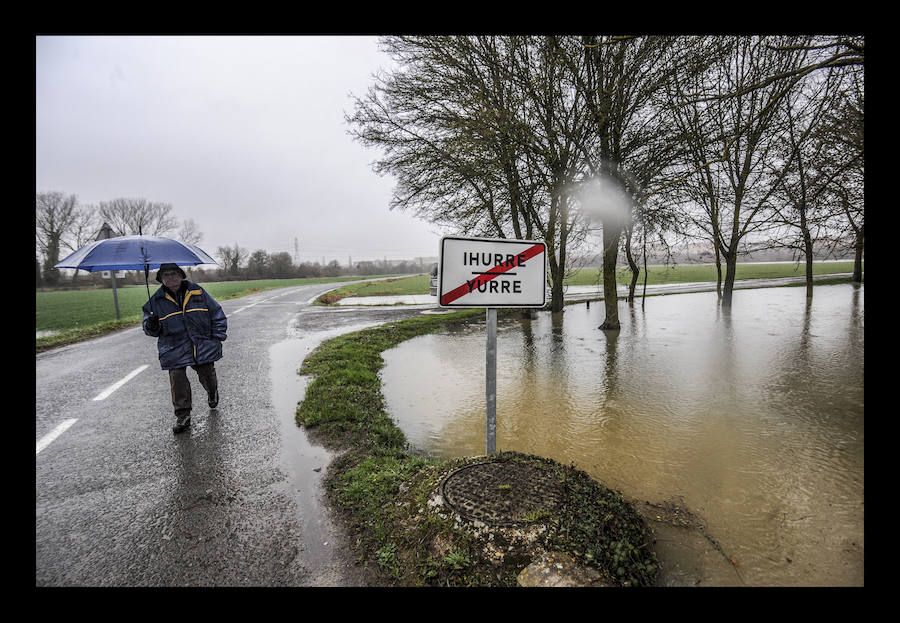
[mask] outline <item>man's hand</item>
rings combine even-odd
[[[159,330],[160,326],[160,322],[159,318],[156,314],[151,312],[146,321],[146,325],[148,330],[155,332]]]

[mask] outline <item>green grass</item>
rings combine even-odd
[[[344,297],[421,295],[429,293],[430,276],[425,274],[407,277],[393,278],[371,282],[347,285],[322,295],[317,299],[316,304],[332,305]]]
[[[298,409],[296,418],[299,425],[318,427],[335,444],[339,440],[351,447],[394,449],[402,448],[406,441],[386,413],[378,373],[383,364],[380,352],[415,336],[433,332],[440,328],[464,322],[483,315],[483,310],[475,309],[440,315],[419,316],[405,321],[385,324],[371,330],[346,334],[333,339],[321,345],[304,360],[300,374],[313,374],[317,376],[307,387],[304,401]]]
[[[429,287],[429,276],[424,274],[409,277],[395,278],[343,286],[332,292],[343,297],[356,296],[383,296],[427,294]]]
[[[116,319],[113,294],[111,289],[36,291],[36,331],[59,331],[54,335],[38,338],[36,342],[38,351],[93,337],[139,324],[142,317],[141,307],[147,301],[147,289],[145,285],[137,286],[128,285],[116,289],[121,319]],[[204,282],[200,284],[218,301],[236,298],[271,289],[301,285],[307,285],[360,279],[360,277],[325,277],[317,278],[277,279],[215,282]],[[151,293],[160,286],[154,282],[150,286]]]
[[[315,442],[342,451],[329,467],[325,481],[329,499],[345,520],[360,560],[376,573],[374,582],[387,585],[488,586],[515,586],[517,574],[531,559],[521,544],[508,543],[502,563],[484,555],[485,542],[456,524],[452,516],[430,510],[429,498],[443,478],[454,469],[485,457],[472,457],[443,461],[409,454],[406,437],[387,414],[378,374],[384,363],[380,353],[412,337],[482,319],[483,310],[473,309],[436,316],[420,316],[342,335],[322,343],[304,361],[298,374],[314,376],[296,413],[297,424],[305,427]],[[540,537],[545,548],[569,553],[619,585],[653,585],[658,564],[648,546],[650,539],[640,518],[622,497],[573,467],[560,465],[551,460],[512,452],[501,452],[491,460],[520,462],[550,470],[566,488],[566,504],[562,513],[536,512],[525,519],[547,526]]]

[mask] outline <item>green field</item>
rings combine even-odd
[[[138,324],[142,317],[141,307],[147,300],[147,288],[143,285],[116,288],[121,320],[116,320],[114,300],[112,289],[42,291],[36,292],[36,332],[54,331],[59,333],[37,339],[38,350],[44,349],[99,335]],[[218,301],[241,297],[261,291],[292,286],[353,280],[357,280],[361,277],[278,279],[200,283]],[[159,286],[154,282],[150,287],[151,294]]]
[[[417,275],[409,277],[385,280],[371,283],[345,285],[329,294],[339,297],[364,296],[421,295],[429,293],[429,275]],[[679,265],[675,267],[660,265],[648,267],[647,285],[716,281],[716,270],[714,265]],[[738,264],[736,279],[772,278],[797,276],[801,277],[805,275],[805,266],[792,263],[773,263],[769,264]],[[567,279],[567,285],[574,286],[597,285],[600,281],[600,268],[593,267],[578,270]],[[818,262],[813,265],[814,275],[853,272],[853,262]],[[631,279],[631,272],[626,268],[618,268],[617,273],[617,283],[628,285]],[[643,283],[643,272],[639,278],[639,285]]]
[[[117,289],[121,320],[116,321],[112,289],[42,291],[36,293],[36,332],[58,332],[52,335],[36,338],[38,351],[136,325],[142,318],[141,306],[148,299],[145,286],[127,286]],[[379,296],[429,294],[429,276],[423,274],[399,278],[382,277],[379,281],[354,284],[342,287],[332,293],[339,298],[345,296]],[[219,301],[235,298],[270,289],[309,284],[359,280],[360,277],[280,279],[201,283]],[[695,282],[714,282],[716,278],[715,265],[679,265],[675,267],[648,266],[648,284],[665,284]],[[737,279],[772,278],[804,275],[804,266],[792,263],[774,264],[738,264]],[[567,281],[567,285],[595,285],[599,283],[600,268],[584,268],[571,275]],[[815,275],[852,272],[853,264],[849,262],[818,262],[813,265]],[[617,272],[617,281],[622,284],[630,283],[630,271],[620,268]],[[639,286],[643,281],[643,273],[639,279]]]
[[[701,265],[681,264],[674,267],[662,265],[648,265],[647,285],[699,282],[715,282],[717,278],[715,265],[705,264]],[[736,279],[778,278],[783,277],[805,277],[805,265],[791,263],[742,264],[737,265]],[[842,273],[849,273],[853,271],[853,261],[843,262],[813,262],[813,272],[816,275]],[[567,280],[567,285],[594,285],[600,282],[600,268],[585,268],[578,271]],[[631,273],[628,267],[617,269],[617,283],[628,285],[631,280]],[[644,276],[642,270],[637,283],[642,284]],[[726,277],[724,264],[722,270],[722,278]]]

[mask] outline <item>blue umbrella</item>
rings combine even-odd
[[[54,266],[58,268],[74,268],[90,272],[110,270],[135,270],[157,268],[164,263],[174,263],[180,265],[216,264],[215,260],[197,246],[164,237],[139,235],[129,235],[94,241],[71,254]]]
[[[215,260],[197,246],[164,237],[140,235],[129,235],[97,240],[77,250],[56,264],[55,268],[72,268],[90,272],[124,270],[144,270],[149,300],[148,276],[150,268],[159,268],[162,263],[172,263],[183,266],[191,266],[201,264],[217,264]]]

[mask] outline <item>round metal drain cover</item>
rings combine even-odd
[[[542,518],[556,508],[561,497],[562,488],[557,478],[549,471],[522,462],[491,462],[473,464],[461,468],[448,475],[442,486],[442,495],[447,504],[465,519],[481,521],[488,524],[504,526],[533,522]]]

